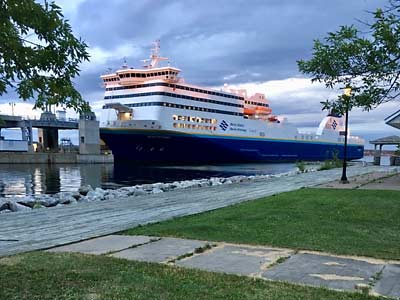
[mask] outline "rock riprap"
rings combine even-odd
[[[212,177],[208,179],[201,179],[178,181],[167,183],[160,183],[146,184],[120,188],[116,189],[102,189],[98,187],[94,189],[89,185],[80,187],[78,191],[74,192],[60,192],[52,195],[42,194],[33,196],[0,198],[0,213],[21,212],[30,211],[36,209],[65,206],[96,201],[106,201],[106,200],[162,193],[178,189],[201,188],[227,184],[260,180],[285,176],[291,176],[300,173],[299,170],[285,173],[273,175],[231,176],[227,178],[219,177]],[[316,170],[307,170],[311,172]]]

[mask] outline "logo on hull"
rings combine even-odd
[[[229,126],[229,124],[224,120],[223,119],[219,126],[223,131],[226,131]]]

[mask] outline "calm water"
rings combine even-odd
[[[160,182],[167,182],[214,177],[226,177],[238,175],[275,174],[291,171],[296,169],[295,164],[243,164],[221,165],[189,166],[143,166],[122,164],[107,165],[5,165],[0,164],[0,197],[22,196],[40,194],[44,193],[49,194],[53,194],[62,191],[76,191],[80,186],[89,184],[93,187],[112,188],[117,188],[123,186],[129,186],[138,184]]]
[[[116,188],[124,186],[130,186],[138,184],[160,182],[167,182],[205,178],[216,177],[226,177],[240,175],[277,174],[296,170],[296,166],[292,163],[288,164],[235,164],[215,165],[193,166],[145,166],[124,164],[106,165],[8,165],[0,164],[0,197],[25,196],[45,193],[52,194],[62,191],[76,191],[80,186],[89,184],[93,187],[110,188]],[[381,165],[389,165],[389,157],[382,157]],[[366,157],[362,159],[368,162],[372,162],[372,157]]]

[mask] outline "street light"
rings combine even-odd
[[[347,168],[347,146],[348,126],[348,120],[349,102],[351,94],[351,88],[347,86],[344,90],[345,109],[345,133],[344,131],[345,137],[344,146],[343,165],[342,174],[340,182],[344,184],[348,184],[349,182],[347,178],[346,170]]]

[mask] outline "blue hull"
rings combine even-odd
[[[100,137],[112,151],[116,161],[126,161],[168,163],[199,163],[212,162],[217,163],[240,162],[290,162],[302,160],[315,161],[330,159],[336,154],[342,159],[344,147],[340,144],[311,141],[301,141],[277,139],[244,138],[240,137],[186,134],[169,131],[161,131],[100,128]],[[348,160],[359,159],[363,157],[364,146],[360,145],[348,145],[347,156]]]

